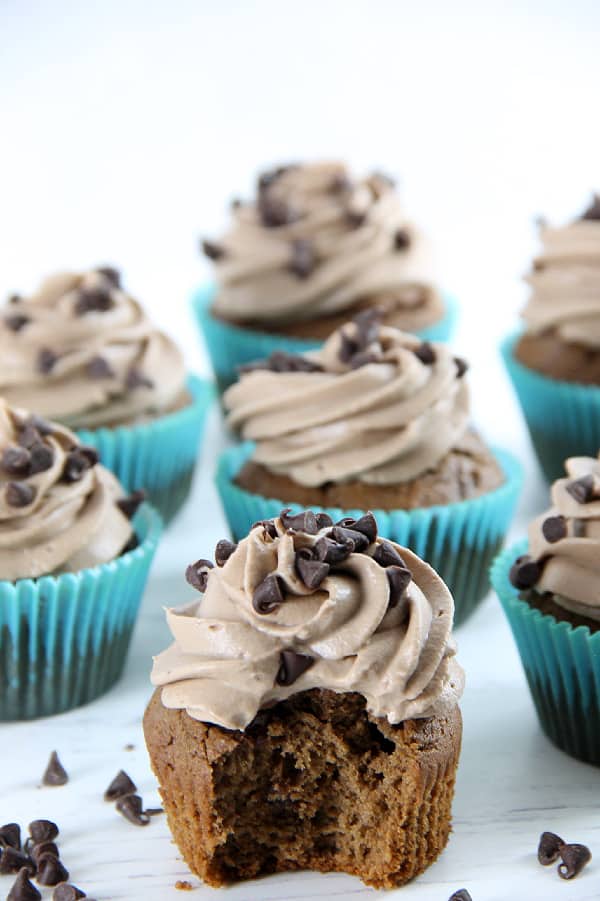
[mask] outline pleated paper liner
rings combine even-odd
[[[235,326],[212,316],[210,308],[216,289],[214,284],[207,284],[198,290],[192,300],[193,310],[208,351],[219,389],[222,392],[238,378],[238,366],[269,356],[275,350],[297,354],[318,348],[323,342],[319,340],[302,339]],[[448,340],[454,331],[458,314],[458,305],[451,296],[444,295],[446,314],[442,320],[416,333],[422,340],[443,342]]]
[[[161,531],[161,518],[151,506],[144,503],[132,521],[139,545],[111,562],[79,572],[9,582],[0,580],[0,720],[19,720],[51,715],[88,703],[108,690],[119,678],[122,672],[138,610]]]
[[[502,544],[512,518],[522,483],[521,465],[506,451],[494,449],[494,454],[505,476],[505,481],[499,488],[474,499],[446,505],[412,510],[373,510],[381,536],[409,548],[429,563],[437,571],[453,593],[455,604],[455,624],[461,624],[489,591],[489,567]],[[294,513],[302,509],[301,505],[254,494],[239,487],[234,480],[252,453],[253,445],[248,443],[224,451],[219,460],[216,477],[217,486],[231,531],[236,541],[246,536],[251,526],[257,521],[278,516],[283,508],[290,507]],[[310,506],[314,510],[327,512],[335,522],[345,516],[360,517],[366,510]]]
[[[502,551],[492,566],[491,575],[493,586],[499,597],[512,630],[542,729],[552,742],[569,755],[600,767],[600,631],[592,634],[587,626],[574,627],[538,610],[519,597],[519,593],[509,581],[509,570],[515,558],[527,552],[527,540]]]
[[[600,387],[553,379],[536,372],[521,364],[514,356],[514,348],[519,338],[519,334],[510,336],[502,343],[501,350],[504,361],[520,403],[537,457],[546,479],[551,482],[564,476],[564,460],[570,456],[596,456],[600,447]]]
[[[94,446],[99,452],[101,463],[115,473],[126,490],[144,489],[149,500],[167,523],[174,517],[188,496],[198,456],[208,410],[214,396],[213,384],[191,374],[186,383],[192,401],[181,409],[139,425],[78,431],[78,436],[83,443]]]

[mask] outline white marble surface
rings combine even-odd
[[[300,5],[262,0],[243,2],[108,0],[95,5],[70,0],[0,0],[0,293],[31,288],[44,272],[112,260],[125,268],[129,283],[159,321],[179,338],[194,369],[208,368],[189,319],[186,298],[207,269],[197,256],[196,236],[219,229],[226,197],[246,189],[253,172],[262,163],[323,154],[348,157],[358,168],[375,165],[401,175],[406,198],[437,241],[443,283],[460,298],[463,314],[456,349],[471,359],[474,417],[490,440],[510,447],[526,464],[526,488],[512,536],[522,535],[527,519],[545,504],[545,491],[496,352],[497,339],[513,325],[525,292],[519,279],[535,246],[531,218],[540,211],[558,219],[576,213],[598,181],[599,120],[596,114],[600,66],[597,50],[600,9],[595,2],[420,2],[309,0]],[[176,879],[190,879],[196,901],[221,897],[245,901],[375,897],[353,878],[305,873],[262,880],[215,893],[188,875],[161,817],[145,829],[134,828],[100,798],[119,767],[131,773],[149,805],[159,803],[139,725],[147,697],[150,656],[168,642],[161,605],[184,601],[190,591],[181,578],[186,563],[210,552],[226,529],[210,479],[221,438],[215,410],[192,500],[160,548],[122,682],[97,703],[51,720],[0,726],[0,821],[54,818],[61,825],[63,855],[75,882],[99,899],[158,901],[188,897],[174,889]],[[442,858],[412,885],[388,896],[414,901],[445,901],[456,888],[468,886],[474,901],[589,901],[600,898],[600,863],[594,861],[579,879],[567,884],[534,860],[538,834],[547,828],[591,847],[600,861],[600,772],[558,752],[541,736],[511,637],[497,601],[491,596],[457,635],[468,682],[463,704],[465,736],[454,811],[454,833]],[[56,747],[72,779],[63,789],[38,788],[49,752]],[[0,876],[0,898],[12,880]]]

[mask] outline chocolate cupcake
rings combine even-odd
[[[446,340],[453,325],[453,301],[442,297],[434,282],[429,248],[420,230],[406,216],[392,180],[378,173],[356,180],[340,162],[283,166],[259,176],[255,201],[234,205],[232,227],[220,241],[203,241],[203,250],[215,264],[217,287],[202,290],[194,301],[218,382],[223,389],[235,379],[237,366],[276,350],[302,352],[318,346],[355,313],[365,309],[380,308],[386,323],[419,334],[425,340]]]
[[[63,273],[47,278],[32,297],[12,297],[0,313],[0,393],[13,405],[33,410],[78,431],[85,443],[96,446],[104,464],[115,472],[127,490],[143,488],[167,519],[173,515],[188,494],[211,387],[192,375],[186,380],[183,358],[175,343],[152,324],[138,303],[122,289],[119,272],[106,266],[83,274]]]
[[[140,495],[127,497],[113,474],[99,464],[96,449],[81,445],[74,434],[64,427],[0,402],[0,719],[19,719],[56,713],[87,702],[108,689],[121,673],[141,596],[160,533],[160,517],[145,503],[139,511]]]
[[[336,527],[326,515],[306,510],[295,516],[283,511],[279,517],[257,524],[237,546],[222,540],[215,550],[216,567],[206,559],[190,566],[187,579],[203,594],[201,601],[166,611],[175,643],[155,659],[152,680],[157,688],[144,717],[145,736],[173,836],[188,866],[213,887],[267,873],[304,869],[347,872],[376,887],[398,887],[426,869],[443,850],[450,832],[451,805],[462,730],[458,701],[464,684],[451,635],[453,597],[436,573],[410,551],[380,538],[371,514],[349,527]]]
[[[223,395],[230,425],[253,443],[224,452],[216,479],[234,538],[242,537],[254,521],[270,516],[284,505],[314,506],[327,512],[334,520],[362,515],[367,509],[375,509],[381,534],[411,548],[439,571],[455,596],[459,622],[488,591],[488,568],[502,541],[514,508],[520,481],[519,467],[506,453],[490,451],[470,427],[466,363],[454,357],[446,345],[425,343],[415,337],[379,323],[373,313],[364,313],[335,332],[321,349],[298,357],[279,353],[254,365]]]
[[[600,198],[596,197],[579,219],[562,227],[553,227],[543,223],[540,228],[542,248],[527,279],[532,293],[523,312],[525,331],[506,340],[503,349],[506,363],[521,405],[542,468],[549,481],[558,478],[562,472],[563,459],[574,454],[595,454],[600,441]]]
[[[600,598],[600,462],[597,458],[577,457],[566,460],[567,476],[552,485],[552,508],[533,522],[529,529],[529,540],[503,553],[494,564],[493,581],[513,630],[542,727],[551,740],[572,756],[600,765]]]

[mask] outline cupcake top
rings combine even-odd
[[[585,457],[572,457],[565,462],[567,477],[556,481],[551,488],[552,508],[534,521],[529,528],[529,555],[517,559],[511,570],[510,577],[513,585],[521,590],[533,589],[540,594],[550,593],[557,604],[567,610],[594,620],[600,620],[600,459]]]
[[[364,300],[376,299],[404,317],[410,312],[410,327],[417,329],[442,317],[443,307],[439,294],[433,286],[430,253],[420,232],[406,217],[392,181],[379,173],[355,180],[341,163],[324,163],[285,166],[263,174],[259,179],[255,202],[233,206],[233,225],[219,243],[204,241],[204,251],[216,264],[218,291],[213,307],[217,314],[238,321],[277,324],[291,323],[343,312]]]
[[[441,714],[457,703],[463,688],[464,674],[455,659],[455,647],[451,634],[454,602],[448,588],[431,568],[411,552],[379,537],[372,513],[357,520],[346,518],[335,525],[326,514],[307,511],[293,515],[285,509],[278,518],[257,523],[238,545],[222,540],[215,549],[216,566],[204,559],[188,568],[187,579],[204,595],[200,601],[167,611],[168,624],[175,640],[172,646],[155,658],[151,681],[162,688],[162,702],[168,708],[185,709],[192,718],[239,730],[249,725],[259,710],[300,691],[316,688],[363,694],[370,712],[393,723]]]
[[[321,350],[295,356],[279,353],[254,365],[223,395],[230,426],[240,430],[244,438],[257,441],[252,459],[274,472],[286,474],[299,484],[317,486],[332,481],[358,480],[366,483],[389,484],[409,481],[436,465],[464,436],[468,426],[469,396],[465,378],[466,364],[453,356],[446,345],[422,343],[418,338],[379,323],[375,312],[365,312],[333,333]]]
[[[540,227],[542,250],[534,262],[533,270],[526,279],[531,287],[531,295],[522,315],[528,331],[535,334],[553,330],[565,341],[600,349],[600,196],[596,195],[589,207],[578,220],[561,227],[553,227],[543,223]]]
[[[115,559],[134,537],[128,516],[133,510],[134,498],[127,499],[115,477],[98,463],[95,450],[81,445],[73,433],[61,426],[8,405],[4,400],[0,400],[0,580],[12,581],[63,572],[74,572]]]
[[[132,424],[174,408],[184,395],[185,373],[183,359],[174,343],[153,325],[137,302],[121,289],[119,272],[107,267],[80,274],[62,273],[47,278],[31,297],[13,296],[0,312],[0,393],[10,403],[63,422],[73,428],[95,428],[105,425]]]

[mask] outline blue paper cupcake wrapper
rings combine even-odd
[[[455,604],[455,625],[463,622],[489,591],[489,566],[502,544],[512,518],[522,483],[522,470],[520,464],[504,450],[494,449],[494,454],[505,475],[505,481],[499,488],[474,499],[446,505],[412,510],[373,510],[380,535],[412,550],[428,562],[437,571],[453,593]],[[235,484],[234,479],[251,455],[253,444],[248,443],[224,451],[218,462],[216,482],[229,525],[235,540],[243,539],[255,521],[278,516],[283,508],[290,507],[294,513],[303,509],[301,505],[264,497],[247,491]],[[313,510],[327,512],[335,522],[345,516],[360,517],[365,510],[311,506]]]
[[[149,504],[142,504],[132,523],[139,543],[137,547],[108,563],[78,572],[10,582],[0,580],[0,720],[27,719],[59,713],[87,703],[107,691],[119,678],[123,669],[135,620],[162,528],[160,516]]]
[[[82,442],[97,449],[102,463],[116,474],[126,491],[144,489],[150,502],[157,508],[166,522],[170,521],[187,497],[198,455],[207,412],[214,395],[212,383],[190,375],[186,383],[192,401],[181,409],[139,425],[91,430],[80,430],[77,434]]]
[[[521,364],[514,356],[514,348],[519,338],[518,334],[507,337],[501,347],[504,361],[520,403],[539,462],[546,478],[551,482],[565,475],[564,461],[567,457],[579,455],[596,457],[600,447],[600,387],[556,380],[536,372]]]
[[[516,558],[527,552],[527,540],[504,550],[495,560],[491,570],[491,579],[513,632],[542,729],[557,746],[572,756],[600,766],[600,631],[592,634],[587,626],[573,627],[570,623],[556,620],[553,616],[543,613],[520,598],[518,592],[509,581],[510,568]]]
[[[323,342],[318,340],[293,338],[229,324],[212,316],[209,310],[216,291],[214,284],[207,284],[199,289],[192,299],[193,310],[208,351],[219,388],[223,391],[238,378],[238,366],[269,356],[275,350],[296,354],[319,348]],[[458,314],[458,305],[454,298],[444,294],[445,316],[441,320],[416,333],[422,340],[443,342],[448,340],[454,331]]]

